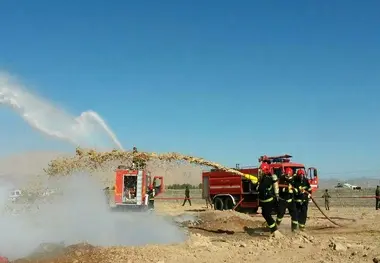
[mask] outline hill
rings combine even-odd
[[[380,184],[380,178],[374,178],[360,177],[358,178],[351,178],[349,179],[345,178],[337,179],[333,178],[329,179],[325,179],[321,178],[319,186],[320,186],[320,189],[326,188],[330,189],[335,187],[339,182],[342,183],[348,183],[350,184],[359,186],[363,188],[373,188]]]

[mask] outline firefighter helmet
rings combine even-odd
[[[267,174],[271,172],[271,169],[268,163],[263,162],[260,166],[261,171],[265,174]]]
[[[297,171],[297,175],[300,176],[304,176],[305,175],[305,171],[302,169],[298,169]]]
[[[289,167],[287,169],[286,167],[285,173],[286,175],[291,176],[293,175],[293,169]]]

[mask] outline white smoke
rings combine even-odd
[[[62,140],[66,141],[76,146],[99,148],[109,147],[111,143],[119,149],[124,149],[114,133],[107,125],[103,119],[95,111],[87,111],[82,113],[79,117],[75,117],[54,106],[53,104],[27,91],[16,79],[6,72],[0,72],[0,104],[4,105],[9,107],[17,113],[33,128],[46,135]]]
[[[98,183],[94,177],[84,174],[78,174],[57,179],[49,184],[52,189],[58,187],[58,193],[54,196],[42,197],[31,206],[24,204],[29,209],[22,211],[15,209],[23,204],[15,204],[8,206],[17,210],[12,213],[3,210],[9,188],[0,183],[0,201],[2,213],[0,217],[0,255],[15,259],[27,256],[34,252],[41,243],[52,243],[57,244],[62,243],[66,246],[83,242],[101,246],[119,246],[172,243],[183,242],[186,238],[186,234],[182,231],[172,222],[151,212],[110,212],[108,208],[102,185]]]

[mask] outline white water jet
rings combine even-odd
[[[81,113],[80,117],[75,117],[58,108],[51,103],[31,93],[13,77],[9,74],[5,72],[0,72],[0,104],[9,107],[18,114],[33,128],[38,131],[51,137],[66,141],[76,146],[89,147],[95,148],[102,147],[110,147],[110,143],[106,141],[111,138],[112,148],[124,149],[114,133],[107,125],[105,121],[94,111],[88,111]]]

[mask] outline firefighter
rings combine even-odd
[[[133,169],[138,169],[139,163],[139,161],[137,157],[135,157],[135,154],[139,153],[138,152],[136,147],[133,147],[132,154],[133,154],[132,165]]]
[[[144,169],[145,167],[145,162],[142,158],[133,156],[138,153],[138,151],[136,147],[133,147],[132,153],[133,155],[132,163],[133,167],[133,169]]]
[[[187,201],[188,201],[191,207],[190,192],[189,187],[190,186],[186,185],[185,192],[185,198],[182,205],[183,207]]]
[[[297,211],[299,228],[302,232],[305,228],[306,220],[307,220],[308,206],[311,191],[311,187],[308,181],[305,177],[305,171],[302,169],[298,169],[295,178],[294,176],[293,184],[295,192],[295,199]]]
[[[153,209],[154,209],[154,204],[155,190],[153,186],[151,186],[153,185],[149,186],[148,196],[149,200],[148,204],[148,208]]]
[[[329,195],[328,190],[329,189],[325,189],[325,192],[322,196],[322,198],[324,198],[325,205],[325,209],[328,210],[329,210],[329,204],[331,196]]]
[[[287,168],[285,172],[279,179],[279,192],[278,209],[276,223],[278,225],[280,225],[287,208],[291,217],[291,227],[292,231],[296,230],[298,226],[298,222],[296,205],[294,200],[293,179],[293,172],[292,168]]]
[[[376,199],[376,209],[377,211],[380,207],[380,186],[378,185],[377,184],[376,193],[375,191]]]
[[[277,232],[277,226],[275,221],[272,216],[272,212],[275,207],[276,203],[276,199],[278,199],[278,180],[275,174],[272,175],[270,166],[266,163],[262,163],[260,167],[261,172],[263,176],[260,176],[260,181],[258,187],[260,205],[262,209],[262,214],[269,228],[271,233],[274,234]]]

